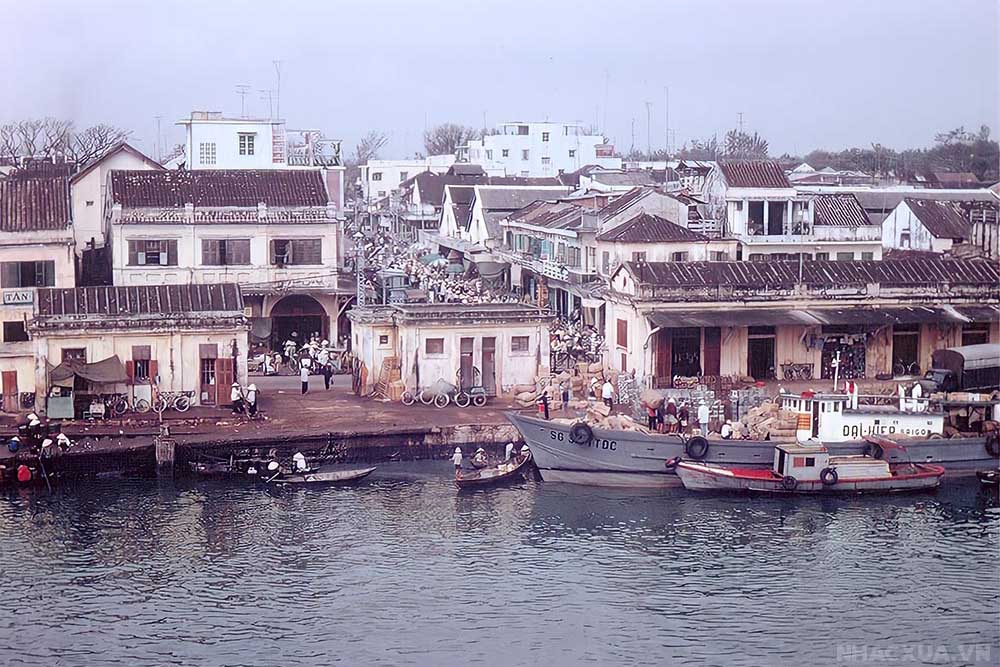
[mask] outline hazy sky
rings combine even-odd
[[[276,88],[273,60],[282,61],[280,112],[291,128],[317,127],[344,140],[346,151],[369,129],[383,130],[392,138],[382,157],[403,157],[421,149],[424,126],[450,120],[478,127],[506,120],[577,120],[599,124],[622,151],[632,145],[633,119],[636,148],[647,147],[647,101],[652,103],[650,142],[655,149],[665,143],[665,87],[669,86],[672,144],[727,131],[742,112],[745,126],[766,136],[774,153],[881,143],[895,147],[930,145],[936,130],[987,123],[998,133],[998,0],[699,0],[603,1],[521,0],[432,2],[375,0],[295,2],[36,0],[0,0],[0,18],[6,43],[0,77],[0,121],[47,115],[71,118],[80,125],[106,121],[133,130],[137,147],[155,153],[156,115],[161,115],[165,146],[181,141],[182,131],[172,123],[197,108],[240,114],[237,84],[251,85],[247,113],[267,114],[259,89]]]

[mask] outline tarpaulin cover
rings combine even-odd
[[[91,382],[102,384],[122,383],[128,381],[125,369],[119,357],[116,355],[97,362],[89,363],[77,360],[67,360],[52,369],[50,373],[50,379],[53,384],[63,384],[67,381],[71,381],[75,377],[80,377]]]
[[[258,340],[265,340],[269,338],[272,332],[272,322],[271,318],[251,318],[251,328],[250,332],[251,336]]]

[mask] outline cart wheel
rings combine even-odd
[[[157,396],[153,403],[152,408],[155,412],[160,413],[165,412],[168,406],[166,399],[161,396]]]
[[[419,397],[420,402],[425,405],[430,405],[434,403],[435,398],[431,395],[425,390],[420,392]]]
[[[112,401],[110,407],[112,414],[116,417],[120,417],[124,415],[128,409],[128,405],[126,400],[122,399],[117,399]]]
[[[467,408],[471,402],[471,398],[468,393],[464,392],[459,392],[454,399],[455,404],[459,407],[463,408]]]
[[[434,405],[439,408],[444,408],[448,406],[450,402],[450,397],[445,394],[438,394],[433,400]]]
[[[411,406],[417,401],[412,393],[408,391],[404,391],[401,397],[402,404],[407,406]]]
[[[133,410],[138,413],[145,413],[149,411],[151,406],[149,401],[143,398],[138,398],[133,403]]]
[[[177,397],[174,403],[174,408],[179,412],[186,412],[191,406],[191,399],[186,395],[181,395]]]
[[[484,395],[478,395],[472,398],[472,402],[474,406],[479,408],[484,407],[487,403],[487,397]]]

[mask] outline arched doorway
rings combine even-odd
[[[290,295],[281,299],[271,310],[272,329],[271,342],[271,348],[277,350],[289,338],[296,340],[299,345],[309,340],[312,335],[316,334],[322,339],[329,338],[329,317],[320,303],[312,297],[307,295]]]

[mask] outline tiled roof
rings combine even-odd
[[[215,313],[242,314],[244,307],[239,285],[231,283],[215,284],[193,284],[56,288],[37,289],[35,312],[36,318],[57,318],[67,316],[78,319],[88,316],[110,317],[147,315],[159,317],[173,315],[199,313]]]
[[[598,235],[595,239],[602,241],[633,243],[645,243],[689,241],[693,242],[708,241],[708,237],[658,216],[646,213],[641,213],[619,225]]]
[[[581,208],[573,204],[562,202],[540,201],[535,202],[507,217],[508,220],[550,229],[580,229],[582,222],[583,212]]]
[[[967,238],[970,234],[971,225],[956,205],[943,201],[907,198],[903,200],[925,228],[936,238]]]
[[[537,200],[554,199],[570,191],[565,187],[538,188],[506,187],[498,187],[478,186],[476,196],[481,199],[482,208],[489,210],[514,211],[520,209]]]
[[[830,226],[855,228],[872,224],[858,200],[851,194],[838,194],[834,195],[820,195],[814,198],[814,224],[820,226]]]
[[[779,163],[773,160],[726,160],[718,163],[729,187],[738,188],[788,188],[792,187]]]
[[[403,182],[400,187],[407,188],[413,182],[418,184],[422,203],[437,206],[441,206],[444,200],[444,191],[446,187],[456,185],[522,185],[527,186],[550,185],[560,185],[559,180],[554,178],[492,177],[488,177],[481,172],[465,174],[437,174],[430,171],[424,171]]]
[[[598,217],[602,220],[608,219],[616,215],[652,191],[646,188],[637,187],[626,192],[609,203],[598,211]]]
[[[859,261],[824,261],[808,260],[801,263],[801,283],[824,285],[868,284],[877,283],[890,286],[927,285],[943,283],[985,285],[995,286],[1000,280],[1000,268],[993,262],[985,260],[963,260],[929,258],[894,261],[863,260]],[[800,262],[787,260],[765,262],[626,262],[627,268],[645,284],[671,288],[732,286],[730,287],[762,287],[791,286],[799,283]]]
[[[325,206],[329,200],[320,170],[301,169],[233,170],[157,171],[112,171],[112,201],[126,207],[178,208],[190,203],[198,207],[255,207],[261,202],[269,206],[290,207]]]
[[[66,229],[71,223],[70,201],[68,179],[64,176],[17,178],[0,179],[0,232],[25,232]]]
[[[677,180],[676,174],[671,170],[640,170],[621,173],[615,172],[599,172],[589,175],[592,180],[605,185],[614,186],[648,186],[662,185],[667,181],[669,176],[674,177],[669,180]]]
[[[163,170],[163,166],[126,142],[122,141],[112,147],[101,155],[93,159],[82,169],[72,176],[71,183],[75,183],[99,165],[106,159],[120,152],[126,152],[147,163],[154,169]]]

